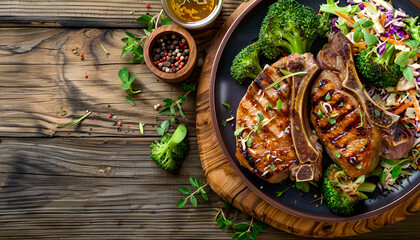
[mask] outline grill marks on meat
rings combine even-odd
[[[237,112],[237,116],[236,129],[241,128],[242,124],[246,127],[237,138],[237,147],[236,156],[240,163],[242,165],[261,178],[271,183],[278,183],[290,177],[293,178],[293,174],[298,168],[299,160],[295,150],[291,132],[291,128],[290,115],[292,106],[291,100],[293,93],[291,89],[293,78],[288,78],[280,81],[277,88],[273,87],[267,90],[264,89],[283,76],[280,69],[295,72],[304,70],[306,65],[310,66],[312,63],[307,64],[306,60],[309,56],[316,67],[315,74],[319,69],[316,64],[312,55],[307,55],[293,55],[281,59],[275,63],[270,67],[264,69],[262,73],[252,82],[240,103]],[[248,136],[253,139],[251,145],[248,147],[245,140]],[[279,98],[282,102],[281,110],[276,109],[276,105]],[[265,126],[261,129],[256,129],[259,123]],[[264,119],[260,122],[258,114],[262,115]],[[292,70],[289,66],[293,66]]]
[[[378,106],[371,98],[367,96],[358,77],[354,64],[350,41],[341,33],[336,33],[326,47],[317,54],[317,61],[323,70],[313,87],[311,101],[311,121],[322,143],[333,160],[351,177],[358,177],[362,175],[370,175],[379,162],[380,156],[397,159],[407,154],[413,143],[413,134],[405,128],[398,116],[390,113]],[[319,116],[318,112],[322,107],[323,102],[331,105],[332,112],[327,114],[330,116],[335,114],[336,124],[328,123],[328,116],[323,119]],[[324,100],[328,92],[331,97],[330,101]],[[343,107],[339,102],[343,101]]]
[[[237,128],[240,128],[243,123],[245,127],[257,126],[259,121],[258,117],[258,113],[265,117],[261,122],[263,124],[272,119],[269,124],[254,133],[250,133],[252,129],[245,129],[240,136],[237,136],[237,149],[236,156],[240,163],[258,176],[272,183],[280,182],[286,179],[289,175],[289,170],[290,166],[298,164],[298,160],[293,145],[290,132],[290,123],[288,119],[290,108],[289,100],[290,94],[290,79],[286,79],[279,83],[279,89],[274,88],[263,90],[279,78],[283,76],[277,69],[281,67],[286,68],[282,60],[276,66],[265,69],[249,87],[247,92],[240,103],[237,112]],[[249,135],[252,139],[252,143],[250,147],[240,141],[241,138],[245,138]],[[276,106],[278,99],[282,99],[282,108],[277,111]],[[269,166],[275,166],[273,171]],[[270,108],[268,103],[274,107]]]
[[[362,123],[362,119],[365,113],[354,96],[340,89],[340,84],[339,75],[331,71],[326,70],[321,73],[314,84],[311,93],[311,121],[317,134],[327,150],[329,154],[346,172],[351,177],[357,177],[372,172],[375,168],[379,160],[379,156],[377,153],[379,137],[379,131],[375,128],[364,118]],[[329,118],[334,118],[336,123],[329,121]],[[330,95],[330,99],[326,100],[326,95]]]

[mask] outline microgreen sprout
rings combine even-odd
[[[290,187],[287,187],[287,188],[279,192],[276,192],[276,196],[279,197],[281,197],[286,191],[290,189]]]
[[[282,69],[279,70],[283,73],[284,76],[283,76],[277,80],[273,83],[269,85],[269,86],[264,89],[267,90],[273,87],[279,83],[281,81],[290,77],[295,76],[299,76],[307,74],[307,72],[297,72],[293,73],[286,71]]]
[[[126,90],[126,93],[129,94],[136,94],[141,92],[141,90],[134,91],[131,85],[135,79],[135,75],[134,74],[129,77],[129,70],[125,67],[121,69],[120,68],[118,75],[120,79],[123,83],[120,87],[122,89]],[[131,104],[134,106],[135,104],[133,100],[128,96],[126,96],[126,100]]]
[[[92,113],[91,111],[88,111],[85,115],[74,121],[60,126],[57,126],[57,128],[62,128],[73,125],[78,124],[80,122]]]
[[[189,180],[192,187],[196,188],[197,189],[193,192],[189,189],[186,187],[181,186],[179,189],[182,194],[188,195],[187,197],[180,200],[177,204],[177,208],[182,208],[186,204],[188,199],[190,199],[191,204],[195,207],[197,207],[197,200],[195,196],[194,195],[198,193],[201,194],[202,198],[207,201],[208,201],[208,197],[206,192],[204,189],[208,184],[209,183],[204,183],[200,181],[193,177],[190,177]]]

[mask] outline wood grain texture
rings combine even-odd
[[[135,21],[140,15],[148,13],[154,15],[158,13],[162,9],[161,0],[94,0],[96,1],[76,0],[69,1],[63,0],[42,1],[24,0],[2,0],[0,3],[0,26],[16,26],[16,24],[23,24],[27,26],[38,27],[79,27],[83,28],[87,27],[104,28],[137,28],[140,26]],[[218,29],[243,0],[224,0],[223,5],[223,9],[213,26]],[[146,3],[150,3],[150,8],[146,8]]]
[[[185,93],[180,84],[173,85],[161,82],[143,65],[128,63],[128,59],[119,59],[123,44],[120,40],[124,35],[125,28],[139,26],[133,22],[145,10],[144,5],[146,1],[104,0],[45,1],[41,0],[0,0],[0,26],[20,26],[20,28],[0,28],[0,239],[203,239],[231,239],[234,230],[223,231],[212,225],[212,220],[223,201],[208,187],[209,201],[198,199],[198,208],[194,208],[189,204],[182,209],[176,209],[176,202],[182,198],[177,186],[188,186],[188,177],[192,176],[204,180],[197,147],[195,124],[195,96],[191,95],[183,106],[188,119],[180,121],[188,126],[190,151],[180,170],[174,173],[168,173],[155,166],[149,157],[149,146],[158,136],[153,126],[166,119],[153,110],[153,106],[166,97],[174,98]],[[415,215],[378,231],[347,239],[416,239],[420,234],[420,214]],[[198,80],[205,53],[223,20],[227,18],[241,1],[237,0],[226,0],[222,14],[214,28],[192,33],[198,45],[198,67],[189,80]],[[235,195],[245,189],[232,169],[224,167],[227,162],[215,161],[205,165],[209,167],[223,166],[218,172],[211,172],[221,180],[212,184],[212,188],[229,186]],[[118,70],[125,66],[137,76],[133,87],[143,89],[142,93],[134,97],[137,106],[132,106],[124,100],[125,92],[119,88],[121,83],[117,77]],[[298,236],[270,227],[258,234],[258,239],[303,239]],[[88,109],[94,112],[79,125],[57,130],[56,126],[73,120],[84,114]],[[235,209],[230,209],[227,214],[235,223],[249,221],[250,217]],[[158,0],[151,0],[150,14],[158,13]],[[70,27],[100,27],[104,29],[72,29],[54,28],[62,25]],[[144,136],[139,135],[137,125],[139,121],[146,123]],[[86,56],[84,61],[71,52],[76,47]],[[116,120],[123,120],[121,132],[113,125]],[[107,57],[101,48],[100,43],[112,54]],[[142,36],[141,29],[130,29],[130,31]],[[108,119],[109,113],[114,113],[117,119]],[[205,111],[206,105],[199,105],[198,110]],[[226,185],[226,175],[233,184]],[[196,121],[208,124],[209,119]],[[215,150],[213,154],[216,160],[219,154]],[[224,194],[224,198],[229,199],[230,194]],[[109,6],[107,14],[103,6]],[[105,27],[113,27],[121,29],[105,29]],[[83,78],[87,72],[88,79]]]
[[[242,11],[254,1],[250,1],[243,4],[235,11],[218,32],[205,59],[199,83],[197,95],[197,136],[199,147],[200,157],[205,175],[212,189],[226,201],[233,204],[236,208],[269,224],[274,227],[293,234],[310,237],[329,237],[331,238],[355,235],[372,231],[401,220],[410,215],[420,210],[420,192],[414,195],[398,206],[382,214],[369,219],[352,222],[340,223],[325,223],[308,220],[288,214],[272,206],[260,198],[245,185],[236,174],[227,161],[219,145],[211,122],[211,118],[209,102],[209,88],[212,65],[219,45],[224,35],[229,27]]]

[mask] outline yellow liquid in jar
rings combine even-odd
[[[216,5],[218,0],[170,0],[170,6],[173,12],[180,21],[187,22],[195,22],[203,19],[210,15]]]

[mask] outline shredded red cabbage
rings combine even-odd
[[[386,43],[385,42],[378,47],[379,52],[378,52],[380,56],[382,56],[386,48]]]

